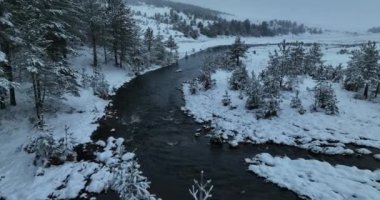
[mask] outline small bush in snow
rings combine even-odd
[[[111,185],[112,189],[118,192],[121,200],[143,200],[141,199],[147,200],[156,199],[148,191],[149,186],[149,182],[148,182],[146,177],[142,176],[142,172],[139,170],[140,166],[135,160],[129,161],[123,161],[118,168],[112,183]]]
[[[91,88],[92,86],[95,95],[99,96],[99,97],[104,99],[108,99],[109,95],[109,90],[110,86],[108,82],[105,79],[104,75],[100,73],[95,73],[94,77],[93,75],[92,77]]]
[[[292,98],[291,102],[290,103],[290,107],[295,109],[302,115],[306,113],[306,111],[303,106],[300,98],[299,97],[299,91],[297,91],[296,94],[296,96]]]
[[[224,94],[223,97],[222,102],[224,106],[230,106],[231,104],[231,99],[230,94],[229,96],[227,89],[225,92],[225,96]]]
[[[315,87],[314,91],[315,95],[315,102],[313,106],[312,107],[313,110],[318,111],[318,109],[323,109],[325,113],[329,115],[333,115],[339,113],[339,110],[337,106],[337,99],[334,91],[331,85],[324,81],[320,81]]]
[[[50,165],[48,164],[59,164],[62,162],[60,158],[62,150],[59,147],[56,140],[55,140],[51,134],[45,134],[36,137],[32,139],[31,143],[26,147],[26,151],[29,153],[35,153],[34,165],[39,166],[46,167]]]
[[[199,79],[199,81],[200,81],[202,85],[204,90],[208,90],[212,88],[215,83],[214,82],[211,77],[211,72],[207,71],[202,71],[202,73]]]
[[[280,108],[279,105],[279,100],[276,98],[264,98],[263,103],[263,105],[257,113],[257,118],[259,119],[261,118],[268,119],[272,117],[278,116],[278,112]]]
[[[196,79],[192,79],[194,80],[190,81],[189,86],[189,91],[191,95],[195,95],[199,89],[198,80]]]
[[[194,200],[206,200],[212,197],[212,195],[211,193],[213,189],[213,185],[211,185],[211,180],[206,180],[208,181],[204,182],[204,173],[205,172],[201,171],[201,177],[200,181],[196,180],[194,180],[195,185],[192,185],[192,187],[189,191]]]
[[[82,69],[81,78],[82,76],[81,85],[83,88],[87,88],[91,86],[92,82],[92,77],[87,74],[85,70],[86,69]]]
[[[74,136],[73,138],[73,133],[69,132],[69,128],[67,125],[65,128],[65,137],[59,140],[54,139],[54,137],[50,134],[42,134],[33,138],[30,143],[26,146],[25,150],[29,153],[35,153],[34,165],[43,167],[47,167],[51,164],[56,165],[62,164],[63,162],[68,160],[72,161],[75,160],[75,156],[74,147],[76,144]]]

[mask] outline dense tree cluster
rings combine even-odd
[[[373,27],[374,28],[370,28],[368,31],[368,32],[373,33],[380,33],[380,27]]]
[[[298,81],[298,77],[302,75],[309,75],[319,81],[314,90],[315,92],[315,105],[313,105],[313,110],[323,109],[328,115],[338,114],[337,101],[332,86],[327,84],[327,80],[334,81],[339,81],[343,78],[341,65],[337,67],[325,66],[322,60],[323,55],[319,44],[312,44],[310,48],[306,49],[304,44],[299,42],[291,43],[284,41],[278,45],[279,49],[269,54],[269,61],[266,69],[263,70],[258,77],[253,72],[250,78],[247,71],[243,65],[238,65],[233,72],[230,81],[230,89],[235,90],[240,90],[247,94],[246,107],[249,110],[254,110],[259,118],[269,118],[278,115],[280,100],[280,94],[282,90],[289,90],[296,91],[296,95],[291,101],[290,106],[295,109],[302,115],[306,112],[298,95],[298,91],[295,90]],[[241,46],[241,42],[237,39],[235,43],[231,46],[231,52],[235,52],[236,46]],[[245,51],[242,50],[241,57],[244,57]]]
[[[220,35],[224,35],[231,36],[229,35],[252,36],[256,37],[265,36],[270,36],[290,34],[300,34],[308,32],[315,34],[319,34],[323,32],[319,29],[305,27],[303,24],[298,24],[294,22],[283,20],[277,20],[265,21],[261,23],[257,24],[253,23],[248,19],[243,21],[235,20],[228,21],[228,20],[220,18],[212,23],[205,24],[201,23],[198,24],[198,28],[200,29],[200,33],[209,37],[215,37]]]
[[[348,64],[348,66],[345,74],[344,87],[348,90],[357,92],[362,91],[362,95],[358,96],[366,99],[376,97],[380,91],[380,66],[379,62],[380,58],[379,50],[377,48],[376,43],[372,42],[368,42],[367,44],[363,44],[360,49],[352,52],[351,59]]]
[[[67,61],[67,55],[81,44],[87,44],[93,48],[93,63],[95,75],[91,77],[96,80],[89,85],[96,87],[93,92],[102,96],[107,96],[105,88],[107,85],[98,73],[100,48],[103,51],[104,63],[112,61],[117,67],[129,67],[138,74],[143,68],[153,64],[163,65],[176,59],[175,42],[170,40],[170,46],[166,46],[162,36],[158,34],[155,36],[151,28],[147,30],[144,38],[140,37],[140,31],[133,18],[133,13],[123,0],[87,0],[83,1],[73,0],[28,1],[24,0],[2,0],[0,4],[0,91],[1,108],[5,105],[4,97],[9,96],[11,105],[16,105],[16,99],[14,90],[15,82],[26,85],[31,84],[32,96],[36,112],[36,122],[42,126],[44,120],[43,115],[47,101],[60,98],[66,93],[79,94],[76,74]]]

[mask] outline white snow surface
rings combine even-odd
[[[23,149],[30,141],[32,137],[40,134],[41,132],[34,128],[27,117],[34,113],[32,101],[24,93],[30,85],[23,85],[16,88],[18,104],[16,107],[8,107],[0,112],[14,113],[11,115],[0,115],[0,197],[3,196],[10,200],[27,199],[46,199],[49,194],[53,193],[62,199],[75,198],[81,189],[85,188],[86,178],[90,176],[92,180],[86,190],[89,192],[102,192],[107,186],[111,177],[109,167],[104,167],[103,164],[90,162],[70,162],[60,166],[56,166],[44,169],[44,175],[40,176],[35,176],[41,169],[33,165],[33,155],[26,153]],[[65,95],[65,100],[58,102],[47,102],[53,104],[53,110],[46,113],[45,118],[47,126],[46,129],[57,139],[64,137],[64,131],[65,125],[69,126],[77,143],[86,143],[91,141],[90,136],[96,129],[98,125],[94,122],[105,114],[105,107],[109,104],[109,100],[104,100],[94,95],[91,88],[86,89],[80,88],[80,97],[69,95]],[[101,66],[101,70],[105,75],[105,79],[110,83],[110,89],[114,88],[118,88],[135,77],[128,70],[115,67],[111,64]],[[91,50],[87,48],[80,49],[77,56],[72,56],[69,60],[71,64],[78,72],[78,78],[83,69],[89,75],[93,74],[91,65],[92,57]],[[121,157],[114,157],[114,153],[108,147],[107,151],[101,153],[101,159],[99,161],[111,166],[121,160]],[[67,179],[67,183],[63,189],[59,190],[56,189],[64,183]],[[135,154],[126,154],[123,159],[132,158]],[[145,71],[146,72],[159,68],[155,66]],[[107,144],[111,143],[112,138]]]
[[[46,199],[47,195],[53,193],[60,198],[75,198],[79,191],[85,187],[85,179],[89,176],[91,181],[84,190],[90,192],[99,192],[106,189],[112,174],[109,168],[103,164],[88,162],[70,162],[41,170],[33,165],[33,155],[26,153],[23,149],[32,137],[41,133],[34,128],[30,121],[33,117],[34,110],[31,100],[24,94],[31,85],[22,85],[16,89],[18,107],[8,107],[0,112],[13,114],[0,115],[0,196],[10,200],[25,199]],[[91,89],[80,89],[80,97],[66,95],[63,102],[51,102],[55,105],[53,110],[45,115],[48,131],[57,139],[63,137],[65,125],[68,125],[78,143],[90,142],[90,136],[97,126],[94,121],[104,115],[105,108],[109,102],[94,96]],[[172,30],[168,25],[158,23],[148,18],[137,16],[138,24],[143,31],[148,27],[155,29],[155,35],[159,30],[166,39],[172,34],[178,44],[181,57],[187,54],[191,54],[210,47],[230,44],[234,41],[235,37],[220,37],[211,39],[202,36],[196,40],[183,37],[183,34]],[[366,42],[367,40],[380,41],[380,36],[375,34],[351,34],[335,32],[328,32],[321,35],[277,36],[279,37],[243,38],[248,44],[271,44],[280,42],[284,39],[291,41],[318,42],[332,44],[349,44]],[[128,70],[117,68],[111,65],[101,65],[101,71],[105,74],[105,78],[109,83],[111,88],[118,88],[135,77]],[[78,72],[78,77],[83,69],[87,74],[92,75],[91,56],[91,49],[84,48],[79,51],[79,55],[70,57],[70,62]],[[358,104],[360,108],[371,110],[369,116],[374,117],[369,121],[363,120],[355,123],[372,125],[377,119],[377,115],[373,115],[377,108],[370,104]],[[98,154],[98,162],[104,162],[110,165],[115,163],[115,158],[110,157],[111,153],[107,151]],[[156,12],[168,12],[167,8],[142,7],[131,7],[135,10],[147,11],[148,15],[152,15]],[[285,136],[279,136],[274,133],[272,139],[280,137],[280,141],[295,142],[290,138]],[[117,159],[126,160],[131,159],[135,154],[129,153],[118,156]],[[355,140],[356,135],[349,135],[343,138],[347,141]],[[208,119],[210,113],[203,113],[198,119]],[[373,130],[377,129],[377,126],[371,126],[367,135],[371,135]],[[101,146],[108,147],[111,141],[105,142],[100,141]],[[264,58],[267,51],[264,47],[260,55]],[[311,137],[306,137],[305,140],[312,138],[319,130],[314,130]],[[0,61],[5,60],[5,55],[0,52]],[[45,171],[43,176],[36,176],[37,172]],[[59,190],[55,190],[65,182],[65,187]],[[221,72],[217,77],[229,76]],[[378,141],[371,141],[374,146],[378,146]],[[201,101],[200,108],[208,104]],[[321,134],[322,139],[331,135]],[[198,100],[206,100],[200,94]],[[261,138],[261,143],[270,139]],[[258,60],[252,59],[253,66]],[[348,58],[343,57],[342,63]],[[153,67],[147,71],[159,68]],[[350,95],[346,92],[341,95]],[[216,94],[221,93],[216,90]],[[262,59],[260,62],[265,63]],[[309,125],[313,126],[318,123]]]
[[[380,194],[380,170],[372,171],[359,169],[355,167],[350,167],[341,165],[333,166],[328,163],[315,160],[306,160],[302,159],[292,160],[287,157],[274,157],[267,153],[263,153],[255,156],[253,159],[246,159],[246,161],[249,165],[249,170],[271,182],[276,184],[281,187],[286,188],[296,193],[301,197],[307,197],[307,199],[318,200],[345,200],[350,199],[375,200],[379,198]]]
[[[0,62],[2,62],[6,61],[6,57],[5,52],[4,54],[1,50],[0,52]]]
[[[213,126],[219,129],[226,130],[223,134],[224,138],[241,142],[265,143],[270,142],[289,145],[311,150],[318,153],[335,154],[352,154],[354,151],[346,147],[346,144],[356,144],[371,147],[380,148],[380,105],[377,103],[353,99],[353,93],[343,90],[338,82],[332,84],[337,96],[340,113],[335,116],[330,116],[323,113],[311,113],[307,108],[314,103],[314,95],[311,89],[316,85],[315,81],[308,77],[301,77],[298,88],[303,106],[309,111],[305,114],[301,115],[295,110],[290,107],[291,98],[296,94],[289,92],[282,92],[280,107],[281,109],[278,117],[266,120],[265,119],[257,120],[254,113],[246,110],[245,107],[246,97],[239,99],[239,92],[229,90],[228,81],[232,73],[221,70],[217,70],[211,77],[216,81],[216,85],[209,91],[200,91],[195,95],[190,94],[188,84],[184,84],[183,89],[185,100],[185,108],[199,122],[211,121]],[[257,75],[264,69],[268,60],[268,52],[272,50],[275,46],[250,48],[246,62],[249,73],[254,70]],[[329,46],[323,50],[326,55],[323,59],[328,63],[335,64],[343,62],[349,59],[349,55],[338,55],[339,48]],[[222,105],[221,100],[227,89],[231,96],[232,104],[236,109],[231,109]],[[251,53],[256,49],[256,54]]]

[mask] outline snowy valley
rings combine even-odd
[[[380,57],[380,35],[372,31],[352,32],[324,29],[283,19],[240,20],[239,16],[193,5],[163,0],[149,0],[81,1],[71,0],[29,3],[23,0],[0,0],[0,199],[10,200],[25,199],[193,199],[283,199],[324,199],[376,199],[380,197]]]

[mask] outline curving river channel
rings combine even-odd
[[[205,171],[206,177],[212,179],[214,187],[212,199],[223,200],[267,200],[300,199],[295,193],[277,186],[247,171],[248,166],[244,162],[244,158],[250,158],[259,153],[265,152],[278,156],[286,156],[294,158],[316,159],[326,161],[332,164],[341,164],[353,166],[360,168],[373,169],[377,168],[378,162],[369,156],[335,156],[319,155],[293,147],[272,144],[258,145],[243,145],[238,149],[231,149],[227,146],[211,146],[207,137],[194,138],[194,134],[202,125],[195,123],[193,119],[184,114],[180,109],[184,104],[183,96],[181,90],[181,84],[199,75],[199,71],[202,64],[203,55],[223,51],[223,47],[214,49],[198,53],[186,59],[181,60],[178,64],[142,75],[128,83],[117,91],[113,99],[113,105],[110,109],[116,111],[115,116],[101,121],[98,130],[93,134],[93,139],[105,139],[111,136],[125,138],[128,150],[136,152],[138,158],[145,176],[152,182],[150,191],[165,200],[191,200],[188,189],[192,184],[193,178],[198,178],[201,170]],[[97,199],[118,199],[105,194]],[[183,72],[176,72],[179,68]],[[117,130],[111,133],[110,129]]]

